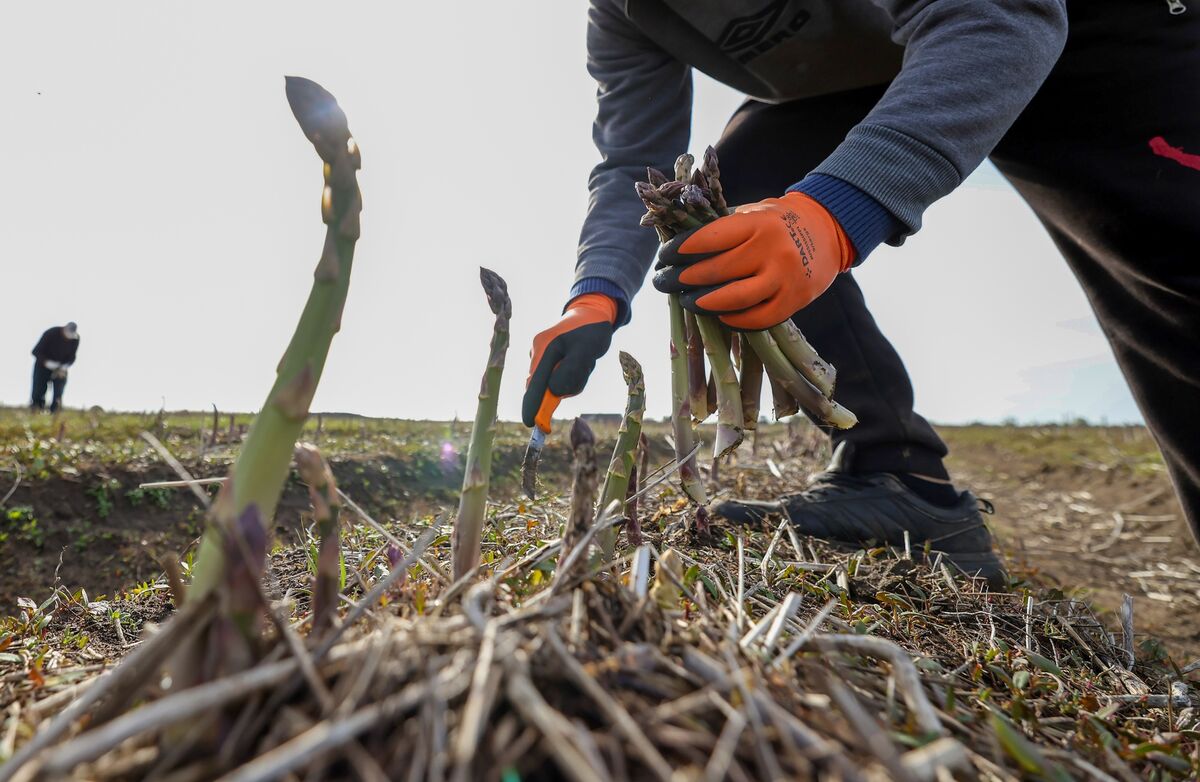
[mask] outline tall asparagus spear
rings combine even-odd
[[[642,367],[628,352],[620,351],[619,359],[628,389],[627,407],[618,435],[601,495],[599,508],[607,508],[615,499],[624,502],[635,467],[637,448],[640,440],[645,403],[645,389]],[[604,562],[610,562],[615,554],[616,529],[610,526],[598,533],[597,538]]]
[[[360,152],[348,128],[346,117],[331,94],[313,81],[297,77],[286,78],[286,95],[297,121],[325,164],[321,216],[327,227],[324,248],[315,271],[313,287],[292,338],[277,369],[277,378],[246,439],[222,492],[228,494],[228,502],[216,502],[200,546],[191,587],[187,591],[188,603],[203,599],[219,581],[226,564],[222,539],[235,521],[252,506],[265,523],[272,518],[289,469],[293,447],[305,421],[334,335],[339,329],[350,276],[355,243],[358,238],[361,201],[355,175],[360,166]]]
[[[453,578],[461,578],[479,563],[482,529],[487,505],[499,389],[509,340],[509,322],[511,315],[511,302],[505,282],[496,272],[480,267],[480,277],[491,311],[496,315],[489,355],[478,398],[477,410],[468,451],[457,520],[452,536]]]
[[[713,460],[719,459],[734,450],[743,441],[743,414],[741,404],[741,392],[730,354],[730,348],[718,320],[710,316],[697,316],[697,322],[716,384],[717,406],[717,428],[713,451]]]
[[[338,603],[340,566],[340,546],[338,520],[341,504],[332,472],[316,447],[302,442],[296,449],[295,460],[301,480],[307,485],[319,536],[319,541],[312,601],[312,630],[318,633],[331,623]]]
[[[672,425],[676,459],[680,466],[678,472],[681,485],[686,495],[702,507],[707,501],[706,492],[698,470],[695,454],[695,439],[689,402],[688,347],[684,311],[677,295],[667,295],[670,312],[670,343],[672,398]]]

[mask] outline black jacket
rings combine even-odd
[[[57,326],[46,330],[31,353],[40,361],[56,361],[62,364],[72,364],[75,360],[78,347],[80,341],[78,337],[71,339],[66,337],[61,326]]]

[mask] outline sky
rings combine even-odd
[[[513,299],[512,339],[499,407],[501,418],[518,419],[532,335],[555,322],[570,286],[589,170],[599,158],[590,140],[595,86],[585,70],[584,0],[532,0],[522,3],[129,1],[121,4],[78,2],[13,4],[0,31],[0,149],[6,150],[0,198],[0,404],[26,403],[34,342],[44,328],[75,319],[83,340],[67,389],[67,405],[126,410],[259,408],[306,297],[325,230],[319,219],[321,164],[291,117],[282,88],[285,73],[315,79],[337,96],[362,151],[363,224],[342,331],[335,340],[313,409],[405,418],[472,418],[492,321],[478,282],[478,265],[505,276]],[[1114,423],[1141,420],[1083,295],[1031,212],[987,163],[957,191],[929,209],[923,230],[900,248],[881,248],[856,273],[876,319],[902,355],[913,377],[918,410],[936,422],[1094,420]],[[625,399],[616,350],[629,350],[646,368],[649,416],[664,417],[669,409],[666,306],[648,283],[582,396],[564,402],[560,415],[621,410]],[[692,151],[714,142],[741,96],[698,75]]]

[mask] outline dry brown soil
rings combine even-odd
[[[1114,611],[1125,594],[1133,595],[1137,633],[1163,640],[1177,661],[1200,656],[1200,550],[1192,538],[1151,440],[1142,428],[1064,427],[945,427],[941,430],[951,447],[950,466],[957,480],[997,506],[992,525],[1015,573],[1037,584],[1091,600],[1102,613]],[[6,507],[31,506],[38,521],[38,535],[22,534],[13,528],[0,546],[0,611],[13,612],[18,596],[44,600],[57,576],[64,585],[85,587],[90,595],[109,594],[159,576],[161,558],[183,550],[198,536],[203,521],[198,502],[184,491],[171,494],[164,507],[145,499],[135,505],[125,496],[141,481],[173,478],[164,466],[141,472],[90,473],[22,483]],[[453,504],[454,488],[461,475],[453,469],[438,475],[405,459],[367,456],[334,460],[339,484],[373,514],[387,521]],[[770,444],[788,439],[780,426],[762,433],[757,456],[745,451],[727,473],[746,494],[757,497],[799,488],[827,457],[827,449],[815,430],[804,431],[799,452],[794,436],[785,456]],[[282,542],[296,542],[308,502],[300,486],[293,481],[287,487],[279,516],[278,532]],[[497,452],[496,495],[513,497],[521,449],[506,442]],[[552,444],[547,450],[544,468],[549,484],[566,486],[564,453]],[[95,487],[108,484],[111,507],[102,519]],[[774,475],[766,460],[774,454],[783,471]],[[658,441],[667,429],[656,424],[647,428]],[[659,443],[655,454],[665,460],[665,445]]]

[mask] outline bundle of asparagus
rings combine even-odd
[[[696,502],[704,504],[706,497],[695,466],[693,426],[717,412],[717,429],[713,453],[714,462],[737,448],[747,431],[756,428],[763,370],[770,381],[776,418],[787,417],[802,408],[827,426],[846,430],[858,422],[853,413],[832,400],[836,373],[833,366],[823,361],[790,319],[765,331],[734,333],[715,317],[685,312],[676,293],[668,296],[670,308],[674,437],[684,491]],[[725,200],[716,152],[709,146],[699,167],[693,168],[694,158],[689,154],[680,155],[675,164],[674,179],[653,168],[647,169],[647,181],[636,183],[636,191],[648,209],[640,224],[656,229],[661,242],[732,213]],[[706,377],[705,355],[712,374]]]

